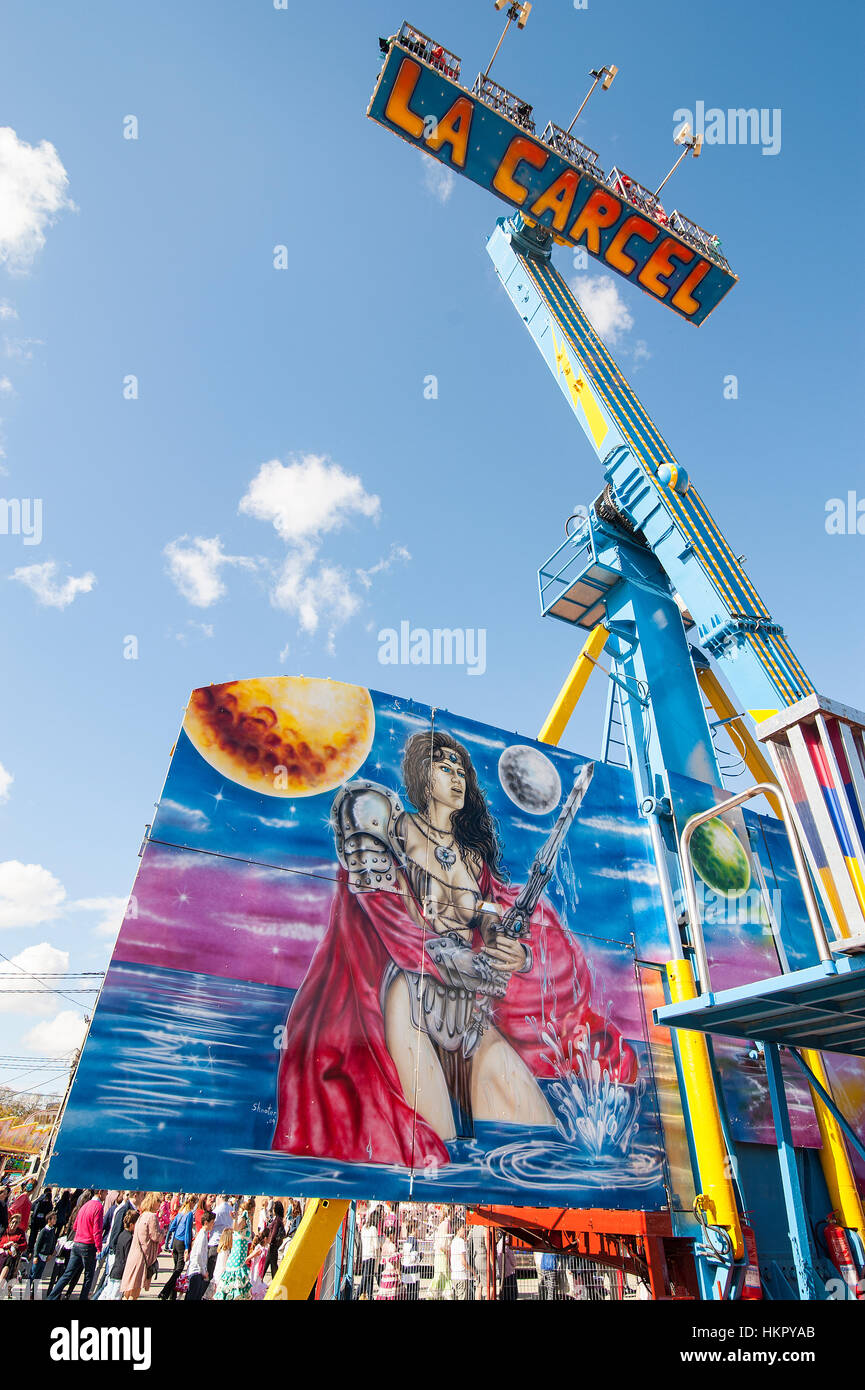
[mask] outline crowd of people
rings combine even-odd
[[[236,1300],[261,1298],[301,1220],[302,1206],[298,1199],[267,1199],[225,1194],[181,1194],[87,1189],[54,1193],[49,1186],[37,1195],[34,1180],[22,1180],[14,1188],[0,1184],[0,1298],[8,1297],[14,1280],[20,1289],[25,1283],[30,1297],[54,1299],[136,1300],[148,1292],[160,1273],[159,1255],[171,1256],[171,1269],[157,1296],[164,1301]]]
[[[355,1298],[380,1301],[403,1300],[464,1300],[488,1298],[492,1279],[496,1281],[497,1297],[507,1299],[518,1296],[514,1260],[508,1236],[499,1231],[493,1265],[491,1239],[487,1227],[466,1224],[465,1208],[415,1203],[359,1202],[357,1208],[353,1289]]]
[[[169,1302],[261,1300],[302,1220],[303,1204],[297,1198],[259,1198],[235,1195],[38,1189],[35,1181],[21,1179],[13,1190],[0,1184],[0,1298],[14,1296],[58,1300],[136,1300],[145,1295]],[[367,1301],[569,1299],[648,1296],[646,1289],[612,1289],[614,1273],[593,1271],[580,1259],[550,1251],[530,1253],[506,1232],[468,1221],[465,1207],[428,1203],[356,1202],[350,1229],[325,1264],[323,1296]]]

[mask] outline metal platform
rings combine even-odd
[[[845,1053],[865,1057],[865,959],[843,958],[772,978],[658,1008],[654,1013],[657,1024],[793,1047]]]

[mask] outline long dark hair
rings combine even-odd
[[[447,749],[458,754],[462,761],[466,784],[464,806],[451,817],[454,836],[461,849],[475,853],[496,877],[507,880],[507,874],[502,863],[496,824],[489,811],[468,751],[449,734],[437,730],[412,735],[405,744],[402,767],[402,777],[408,798],[422,814],[426,813],[430,800],[432,763],[441,761],[443,752]]]

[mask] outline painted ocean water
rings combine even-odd
[[[561,1119],[558,1130],[527,1129],[516,1125],[477,1125],[475,1139],[450,1145],[451,1162],[436,1169],[401,1169],[299,1157],[271,1152],[280,1036],[294,992],[290,989],[116,961],[109,973],[76,1082],[76,1103],[66,1117],[49,1176],[55,1185],[157,1188],[163,1190],[263,1191],[308,1195],[444,1200],[506,1201],[529,1204],[556,1199],[590,1207],[661,1209],[666,1205],[661,1139],[653,1086],[606,1088],[602,1077],[577,1094],[571,1079],[544,1084],[548,1100]],[[642,1076],[649,1077],[645,1044],[635,1042]]]

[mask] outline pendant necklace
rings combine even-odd
[[[456,862],[457,856],[453,849],[447,845],[435,843],[429,832],[438,835],[446,833],[433,826],[425,817],[418,813],[418,817],[427,828],[427,839],[433,845],[434,855],[437,861],[443,869],[448,870],[452,868]],[[452,831],[450,837],[451,846],[454,841],[454,836]]]

